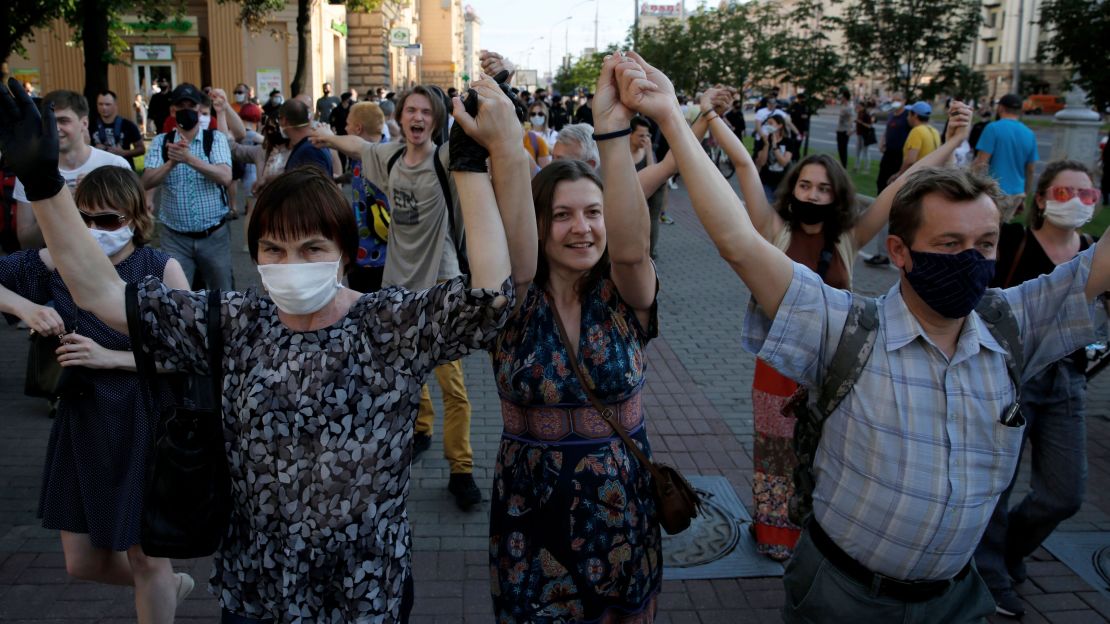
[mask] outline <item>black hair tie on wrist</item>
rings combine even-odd
[[[592,137],[596,142],[598,142],[630,135],[633,131],[631,124],[628,128],[604,134],[593,134]]]

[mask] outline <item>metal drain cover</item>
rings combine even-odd
[[[703,502],[699,516],[694,519],[688,529],[674,536],[664,534],[664,566],[674,568],[688,568],[711,563],[731,553],[739,541],[740,527],[736,518],[715,501],[713,493],[696,488]]]
[[[751,517],[726,478],[719,476],[686,475],[691,484],[701,495],[704,503],[702,511],[687,530],[675,536],[663,535],[664,578],[669,581],[702,579],[782,576],[782,565],[757,553],[750,531]]]

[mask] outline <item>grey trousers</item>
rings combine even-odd
[[[808,531],[804,531],[797,544],[793,556],[786,565],[784,577],[785,595],[783,621],[789,624],[813,623],[892,624],[932,624],[942,622],[946,624],[984,623],[988,615],[995,613],[995,602],[975,568],[961,580],[954,583],[944,594],[927,601],[916,603],[905,603],[890,598],[871,595],[871,590],[844,574],[825,558],[810,539]]]
[[[210,236],[202,239],[196,239],[177,233],[163,225],[159,226],[160,243],[161,249],[179,262],[190,285],[194,284],[194,276],[198,273],[203,280],[205,289],[233,290],[232,268],[230,253],[230,227],[226,224]]]

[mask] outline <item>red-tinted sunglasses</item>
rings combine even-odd
[[[1052,201],[1064,202],[1068,201],[1077,196],[1084,205],[1093,205],[1097,203],[1100,197],[1100,190],[1092,188],[1079,188],[1059,186],[1049,187],[1047,195]]]
[[[90,214],[83,211],[79,211],[86,226],[95,225],[97,229],[109,231],[116,230],[124,226],[128,219],[126,216],[116,213],[106,213]]]

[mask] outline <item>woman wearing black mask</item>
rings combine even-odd
[[[753,224],[764,238],[785,252],[790,258],[817,272],[830,287],[851,289],[853,261],[858,250],[879,232],[887,222],[893,193],[881,197],[857,216],[855,190],[845,169],[832,156],[813,155],[801,160],[784,175],[776,191],[774,205],[768,202],[759,169],[737,137],[713,118],[709,130],[734,163],[744,202]],[[783,410],[798,388],[796,384],[758,359],[752,389],[755,434],[753,489],[755,508],[753,531],[759,552],[779,561],[789,559],[802,528],[788,520],[788,503],[794,491],[792,473],[797,462],[792,445],[795,418]],[[943,165],[956,147],[946,145],[918,163],[914,168]],[[952,132],[967,125],[967,120],[962,117],[953,124]],[[713,102],[717,115],[725,113],[725,102]]]

